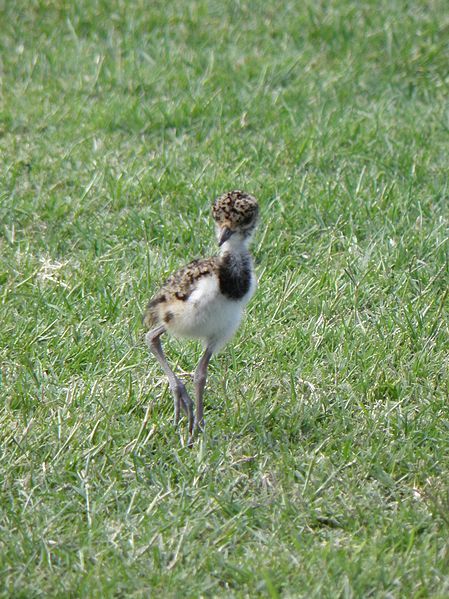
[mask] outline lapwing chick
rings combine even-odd
[[[144,324],[147,329],[146,342],[167,376],[174,401],[175,425],[179,422],[180,408],[188,415],[190,443],[197,430],[204,427],[203,398],[209,360],[236,333],[246,305],[255,291],[256,283],[252,258],[248,248],[253,233],[257,225],[259,209],[255,197],[236,189],[217,198],[213,205],[212,214],[216,224],[216,232],[219,249],[218,255],[208,258],[195,260],[169,277],[147,307],[143,319]],[[161,343],[161,335],[166,332],[176,337],[200,339],[206,348],[194,373],[195,409],[185,386],[172,370],[164,354]]]

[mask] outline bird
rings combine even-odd
[[[255,292],[257,284],[252,257],[249,250],[249,245],[259,220],[259,206],[255,197],[241,190],[233,190],[220,195],[213,204],[212,212],[219,249],[218,254],[208,258],[194,260],[170,276],[147,305],[142,321],[147,331],[145,338],[148,348],[158,361],[167,377],[174,402],[175,426],[179,423],[181,409],[187,414],[190,445],[199,430],[204,431],[204,418],[203,399],[210,359],[233,337],[240,324],[245,307]],[[201,340],[205,348],[194,373],[195,407],[184,384],[170,367],[162,348],[161,336],[166,333],[177,338],[192,338]]]

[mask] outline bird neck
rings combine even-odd
[[[220,290],[223,295],[230,300],[240,300],[246,296],[251,289],[253,278],[253,267],[252,258],[245,244],[228,248],[224,248],[227,242],[221,248],[218,265],[218,274]]]
[[[232,235],[226,242],[224,242],[220,248],[220,256],[230,255],[229,254],[237,256],[242,255],[249,255],[249,247],[250,238],[248,237],[244,238],[240,236],[236,236]]]

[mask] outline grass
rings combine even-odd
[[[243,2],[204,0],[165,3],[22,0],[2,3],[1,72],[0,300],[1,330],[0,594],[5,597],[344,597],[445,597],[449,595],[448,220],[448,16],[444,0],[417,1]],[[173,406],[162,374],[144,346],[140,318],[144,305],[166,275],[188,259],[215,251],[209,207],[216,194],[239,186],[259,197],[263,222],[254,246],[260,283],[243,326],[233,342],[213,360],[206,398],[207,432],[190,451],[180,443],[185,431],[172,428]],[[167,342],[169,360],[190,373],[200,353],[197,344]]]

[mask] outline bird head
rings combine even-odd
[[[217,239],[220,247],[227,242],[231,244],[247,244],[251,238],[257,224],[259,211],[257,200],[251,195],[239,190],[235,190],[226,193],[220,196],[215,200],[212,211],[214,219],[216,223],[217,235]]]

